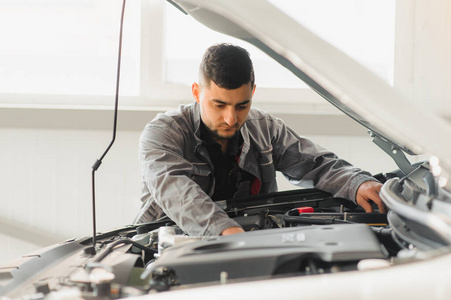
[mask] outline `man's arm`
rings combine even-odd
[[[143,177],[153,199],[169,218],[175,222],[181,229],[190,235],[219,235],[226,229],[239,226],[234,220],[230,219],[224,211],[214,203],[211,199],[192,178],[193,174],[193,164],[183,157],[183,136],[168,125],[158,125],[148,125],[141,136],[139,148],[139,154]]]
[[[355,167],[346,161],[338,158],[335,154],[325,149],[308,139],[298,135],[284,124],[281,120],[276,120],[273,127],[276,138],[273,143],[276,167],[280,171],[292,182],[298,185],[306,187],[311,186],[331,193],[336,197],[348,199],[363,207],[366,211],[370,211],[368,200],[373,200],[380,208],[382,213],[385,208],[378,194],[380,187],[380,183],[367,172]]]

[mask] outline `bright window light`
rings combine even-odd
[[[64,1],[50,0],[18,0],[12,1],[0,0],[0,25],[2,29],[0,53],[0,93],[23,94],[102,95],[110,95],[115,93],[118,44],[120,19],[122,0],[100,0],[92,1],[68,0]],[[125,95],[136,95],[139,91],[140,49],[140,1],[129,1],[126,8],[127,20],[124,30],[121,93]]]
[[[300,88],[308,87],[294,75],[253,45],[238,39],[214,31],[206,27],[191,17],[183,14],[170,4],[167,4],[165,11],[165,43],[164,52],[166,68],[166,82],[173,83],[190,84],[194,81],[197,81],[198,69],[200,62],[205,51],[208,47],[216,43],[231,43],[242,47],[249,51],[251,58],[253,62],[256,76],[256,82],[259,87]]]
[[[395,11],[396,1],[388,0],[318,0],[314,1],[308,0],[267,0],[301,24],[360,63],[392,85],[393,85],[395,26]]]
[[[395,2],[390,0],[342,0],[338,1],[334,0],[270,0],[271,3],[316,34],[355,59],[389,83],[393,84],[394,52],[395,10]],[[275,62],[260,50],[245,42],[213,31],[168,5],[165,11],[165,45],[166,81],[173,83],[191,84],[197,77],[197,71],[202,55],[207,47],[215,43],[228,42],[239,45],[247,49],[250,53],[254,63],[257,85],[261,87],[292,88],[307,87],[289,71]]]

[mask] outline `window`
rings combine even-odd
[[[93,1],[81,0],[17,0],[15,1],[0,1],[0,25],[2,29],[2,45],[0,49],[0,93],[15,94],[56,95],[113,95],[115,90],[120,17],[122,0],[99,0]],[[139,95],[140,47],[140,1],[128,1],[127,6],[127,23],[124,29],[123,57],[121,89],[123,95]]]
[[[169,83],[190,84],[194,81],[197,81],[197,72],[203,54],[208,47],[216,43],[231,43],[242,47],[249,51],[254,65],[257,83],[258,87],[279,88],[307,88],[307,86],[294,75],[253,45],[235,38],[216,32],[206,27],[195,20],[192,17],[181,14],[178,10],[173,8],[168,4],[165,10],[165,43],[164,52],[166,65],[165,80]]]
[[[119,27],[122,0],[0,0],[0,25],[2,29],[2,46],[0,50],[0,105],[10,104],[72,106],[110,105],[115,91]],[[267,110],[280,109],[289,110],[290,103],[303,103],[315,110],[328,106],[312,91],[292,74],[259,50],[248,44],[212,31],[162,0],[127,0],[124,31],[120,89],[121,105],[139,109],[154,107],[161,109],[192,101],[189,85],[197,79],[197,70],[202,55],[206,48],[215,42],[230,42],[238,44],[248,49],[254,62],[258,87],[255,99],[266,106]],[[271,0],[270,2],[340,49],[364,64],[391,83],[393,75],[394,2],[390,1],[350,0],[335,1],[331,0],[307,1]],[[281,108],[281,98],[287,106]]]
[[[268,0],[274,5],[291,17],[325,40],[350,56],[392,85],[393,85],[395,31],[395,1],[389,0],[376,1],[372,0],[319,0],[315,1],[305,0],[292,1],[288,0]]]
[[[363,0],[320,0],[316,1],[304,0],[269,0],[272,4],[297,21],[324,39],[366,66],[389,83],[393,83],[394,37],[394,24],[395,2],[387,0],[383,1]],[[165,11],[165,44],[166,78],[167,82],[190,84],[197,73],[197,69],[202,55],[206,48],[215,43],[228,42],[236,44],[248,49],[254,62],[258,86],[277,88],[307,88],[294,75],[254,46],[240,40],[213,31],[168,5]]]

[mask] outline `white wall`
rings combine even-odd
[[[396,9],[396,16],[395,69],[394,84],[401,92],[413,102],[419,105],[425,110],[430,110],[451,120],[451,57],[450,53],[451,47],[451,0],[445,0],[428,1],[422,0],[397,0]]]
[[[111,133],[106,131],[29,129],[2,129],[0,133],[2,143],[0,164],[2,168],[0,188],[2,196],[2,205],[1,216],[11,220],[19,220],[31,226],[45,230],[50,233],[68,237],[90,234],[91,213],[85,213],[91,211],[91,166],[103,152],[111,137]],[[104,162],[97,172],[96,179],[98,191],[99,229],[131,222],[133,208],[129,209],[139,195],[139,172],[136,151],[139,132],[120,132],[116,143],[104,160]]]

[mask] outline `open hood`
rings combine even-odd
[[[390,85],[344,53],[322,39],[266,1],[256,0],[243,1],[237,0],[175,0],[170,2],[203,24],[214,30],[246,41],[259,48],[292,72],[320,95],[340,110],[370,130],[378,141],[385,143],[385,152],[398,152],[393,150],[399,148],[411,155],[420,154],[437,157],[444,172],[442,184],[450,190],[451,185],[447,180],[451,171],[451,126],[439,117],[426,113],[404,98]]]
[[[390,212],[367,213],[352,202],[315,189],[301,189],[239,197],[216,202],[228,216],[239,224],[246,232],[227,236],[189,236],[167,216],[149,223],[129,225],[101,233],[93,226],[93,236],[67,240],[21,257],[0,267],[0,299],[6,299],[209,299],[217,297],[249,300],[253,297],[287,299],[300,298],[377,299],[408,298],[451,299],[449,272],[451,265],[451,185],[445,182],[451,169],[450,155],[451,151],[450,126],[439,118],[425,114],[395,92],[391,86],[334,47],[323,41],[270,4],[262,0],[173,0],[173,4],[213,29],[242,39],[254,44],[291,71],[337,108],[373,132],[374,141],[395,159],[401,169],[373,176],[383,183],[380,195]],[[411,166],[402,152],[431,155],[430,161]],[[101,159],[96,161],[93,170],[99,166],[106,151]],[[396,153],[401,153],[406,165]]]

